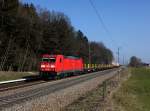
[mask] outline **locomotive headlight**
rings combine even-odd
[[[51,68],[55,68],[55,65],[51,65]]]
[[[45,65],[41,65],[41,68],[45,68]]]

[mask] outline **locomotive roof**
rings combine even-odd
[[[76,59],[80,59],[80,57],[72,56],[63,56],[66,58]]]
[[[58,55],[53,55],[47,54],[43,54],[42,57],[49,57],[47,58],[52,57],[56,57]]]
[[[42,57],[47,57],[47,58],[51,57],[55,57],[59,55],[57,55],[45,54],[43,54]],[[61,55],[64,56],[66,58],[76,59],[80,59],[80,57],[72,56],[67,56]]]

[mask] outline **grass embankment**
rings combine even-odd
[[[103,98],[104,89],[103,89],[104,87],[105,89],[104,84],[99,84],[96,88],[91,91],[90,91],[83,95],[78,99],[72,103],[67,106],[63,111],[97,111],[106,110],[105,106],[106,106],[109,108],[106,109],[112,109],[111,108],[110,106],[108,107],[109,104],[110,103],[107,103],[108,98],[107,97]],[[105,78],[106,85],[105,95],[109,96],[113,90],[115,90],[119,84],[123,79],[124,78],[127,76],[128,76],[128,71],[127,69],[125,70],[118,75],[118,73],[115,73],[117,74],[113,76],[113,79],[112,77],[108,80],[107,78],[107,82]]]
[[[37,74],[36,73],[28,72],[13,72],[9,71],[9,72],[0,71],[0,81],[4,81],[11,80],[24,78],[29,76],[33,76]]]
[[[119,111],[150,111],[150,69],[142,68],[131,68],[131,77],[124,83],[122,85],[117,92],[113,95],[113,99],[116,105],[120,107],[118,110]]]

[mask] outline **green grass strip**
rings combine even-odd
[[[124,83],[123,84],[119,90],[113,95],[113,98],[117,105],[120,106],[121,106],[122,109],[120,110],[127,111],[150,111],[150,69],[146,68],[131,68],[131,74],[132,74],[130,78]]]

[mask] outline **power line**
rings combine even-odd
[[[117,54],[118,58],[117,56],[118,62],[119,64],[120,62],[120,56],[119,58],[120,54],[120,46],[118,46],[118,45],[112,37],[110,32],[104,22],[101,15],[100,14],[97,9],[95,5],[92,0],[89,0],[89,2],[93,9],[98,18],[99,21],[105,31],[108,35],[108,36],[114,45],[116,45],[117,49],[118,49]]]
[[[111,36],[110,32],[106,26],[100,14],[94,4],[92,0],[89,0],[89,2],[91,5],[94,11],[98,18],[98,19],[100,22],[105,31],[108,35],[108,36],[113,43],[118,47],[116,43]]]

